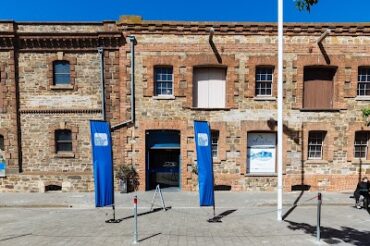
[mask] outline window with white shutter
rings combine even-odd
[[[226,108],[226,68],[216,68],[202,67],[200,68],[194,68],[194,81],[193,106],[199,108]]]

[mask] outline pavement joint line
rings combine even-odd
[[[83,209],[94,209],[96,208],[92,205],[67,204],[4,204],[0,204],[0,208],[66,208],[73,209],[71,208],[78,209],[76,208]],[[259,208],[268,207],[273,207],[277,204],[256,204],[258,205],[240,207],[236,206],[219,206],[221,207],[216,206],[216,208],[223,209],[246,209],[254,207],[261,207]],[[318,205],[315,203],[307,203],[305,204],[283,204],[284,207],[290,207],[294,206],[301,207],[315,207]],[[353,206],[353,203],[323,203],[322,205],[323,207],[328,206]],[[202,207],[184,206],[178,207],[176,206],[171,206],[171,209],[197,209]],[[116,210],[117,208],[126,209],[132,209],[132,206],[124,206],[116,205]],[[138,209],[150,209],[150,206],[139,206]],[[98,208],[101,209],[111,209],[111,207]]]

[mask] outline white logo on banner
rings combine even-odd
[[[205,133],[198,133],[197,137],[198,141],[198,145],[201,146],[208,146],[208,135]]]
[[[94,142],[95,146],[108,146],[108,137],[106,133],[94,133]]]

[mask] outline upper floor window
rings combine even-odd
[[[67,61],[63,60],[53,61],[53,81],[54,85],[63,85],[70,84],[71,82],[70,63]]]
[[[193,106],[199,108],[225,108],[226,104],[226,68],[204,67],[194,68],[194,76],[193,99]]]
[[[357,96],[370,96],[370,68],[365,68],[363,67],[358,69],[358,79],[357,92]]]
[[[217,158],[218,156],[218,149],[219,135],[219,131],[215,130],[212,130],[211,133],[212,155],[213,158]]]
[[[63,129],[64,130],[56,130],[55,133],[55,144],[56,152],[70,152],[73,150],[72,147],[72,134],[71,130],[67,130]]]
[[[333,86],[333,82],[336,71],[336,69],[331,67],[304,67],[304,91],[303,104],[305,109],[332,109],[333,107],[334,90]]]
[[[169,96],[173,95],[173,68],[171,67],[155,67],[154,69],[155,83],[155,95],[158,96]]]
[[[273,72],[273,68],[271,67],[257,67],[256,70],[256,87],[255,85],[256,93],[255,91],[256,96],[272,96],[272,92]]]
[[[4,137],[3,135],[0,135],[0,150],[3,151],[5,150]]]
[[[311,131],[309,132],[308,141],[308,159],[323,159],[323,145],[326,133],[327,132],[321,131]]]
[[[355,133],[354,152],[354,157],[357,158],[362,158],[367,159],[368,154],[368,145],[370,137],[370,132],[368,131],[358,131]]]

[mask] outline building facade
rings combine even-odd
[[[197,183],[193,120],[209,120],[212,131],[212,150],[216,185],[219,189],[273,191],[277,184],[276,162],[277,54],[277,25],[267,23],[163,22],[142,20],[138,17],[122,17],[118,22],[84,23],[32,23],[0,22],[0,144],[6,164],[6,177],[0,179],[0,190],[41,192],[58,187],[65,191],[93,191],[93,181],[89,124],[89,119],[102,119],[103,102],[107,119],[112,125],[114,166],[133,165],[139,173],[139,190],[151,190],[159,183],[162,187],[178,187],[182,190],[197,190]],[[370,26],[363,24],[303,24],[285,24],[284,51],[284,137],[283,141],[284,189],[288,191],[298,189],[337,191],[352,190],[361,176],[370,175],[370,157],[368,148],[370,132],[364,112],[370,107]],[[102,101],[101,77],[104,81],[105,97]]]

